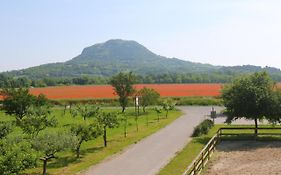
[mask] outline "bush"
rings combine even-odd
[[[196,137],[200,136],[204,134],[207,134],[210,129],[214,126],[214,124],[212,120],[207,119],[203,121],[199,124],[199,125],[195,127],[193,132],[192,137]]]

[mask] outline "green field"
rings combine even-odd
[[[103,147],[103,142],[102,137],[83,143],[81,149],[81,158],[77,159],[74,152],[70,151],[64,152],[57,154],[57,158],[52,160],[48,163],[48,167],[47,172],[51,175],[57,175],[62,174],[67,175],[74,174],[81,171],[86,169],[92,165],[96,164],[101,161],[110,156],[123,150],[129,145],[136,143],[145,137],[148,136],[167,125],[176,119],[181,115],[181,112],[176,110],[171,111],[167,119],[166,119],[163,113],[159,122],[157,120],[157,116],[156,112],[148,108],[146,113],[141,112],[139,118],[138,122],[139,128],[138,133],[136,129],[135,113],[133,108],[129,108],[126,112],[128,119],[128,126],[127,128],[128,134],[126,138],[124,136],[124,124],[120,122],[120,126],[118,128],[110,129],[108,131],[108,147],[106,148]],[[42,132],[62,131],[67,130],[69,125],[76,123],[84,123],[82,117],[72,117],[68,111],[64,116],[62,108],[54,108],[52,114],[58,121],[58,126],[55,128],[48,128]],[[42,174],[42,164],[40,161],[37,168],[27,170],[24,174]],[[0,114],[0,121],[7,121],[15,119],[10,116],[6,116],[2,111]],[[15,136],[22,135],[22,132],[20,128],[16,128],[10,135],[11,137]],[[118,112],[121,110],[118,108],[104,108],[101,110],[108,112]],[[147,118],[148,120],[148,127],[147,124]]]

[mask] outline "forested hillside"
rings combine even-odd
[[[254,72],[266,71],[272,76],[275,81],[281,81],[281,73],[280,69],[268,67],[262,68],[263,67],[249,65],[228,67],[222,66],[215,66],[207,64],[196,63],[175,58],[169,58],[157,55],[135,41],[119,40],[110,40],[104,43],[96,44],[92,46],[85,48],[80,55],[64,63],[59,63],[47,64],[16,71],[4,72],[0,74],[0,85],[1,87],[9,85],[18,86],[22,85],[27,86],[44,86],[67,85],[77,84],[81,85],[88,84],[106,84],[110,76],[122,71],[131,71],[138,76],[139,83],[223,83],[231,81],[233,77]]]

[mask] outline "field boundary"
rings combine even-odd
[[[203,169],[212,155],[218,144],[219,143],[224,139],[226,139],[222,137],[229,136],[249,136],[255,139],[258,136],[281,136],[281,128],[279,127],[260,127],[259,126],[258,131],[272,131],[270,132],[259,132],[255,135],[255,128],[253,127],[220,127],[215,134],[209,141],[206,145],[198,155],[187,168],[183,174],[181,175],[198,175]],[[278,131],[280,132],[272,132],[273,130]],[[243,132],[238,132],[236,131],[245,131]],[[231,132],[228,131],[233,131]]]

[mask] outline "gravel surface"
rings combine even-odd
[[[204,175],[281,175],[281,142],[242,141],[223,141],[219,146],[218,144],[217,150],[211,160],[208,164],[208,167]]]

